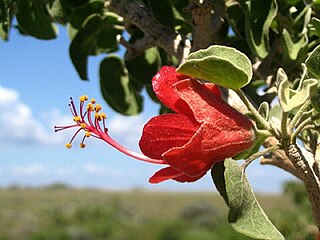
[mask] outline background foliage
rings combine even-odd
[[[1,240],[22,239],[30,239],[34,240],[47,239],[74,239],[124,239],[172,240],[241,239],[252,239],[233,231],[227,222],[226,214],[227,209],[221,198],[217,194],[203,193],[165,193],[145,192],[137,189],[130,192],[107,192],[91,189],[73,189],[61,184],[55,184],[45,188],[39,189],[13,187],[8,189],[0,189],[0,193],[2,197],[0,217]],[[258,199],[275,224],[288,240],[303,239],[314,239],[311,213],[308,207],[307,197],[301,184],[294,182],[288,182],[284,188],[284,195],[258,195]],[[295,224],[288,221],[288,217],[296,219]]]
[[[107,56],[100,64],[100,78],[101,90],[106,101],[114,110],[126,115],[138,114],[143,108],[143,100],[141,96],[141,91],[146,88],[151,98],[155,98],[150,86],[152,77],[162,65],[177,65],[181,59],[165,50],[155,42],[143,48],[130,49],[130,45],[134,47],[147,37],[145,29],[139,29],[130,19],[122,18],[104,7],[106,1],[102,0],[0,0],[0,35],[2,39],[9,40],[11,28],[17,28],[22,34],[45,40],[58,37],[58,24],[67,27],[70,35],[70,57],[81,79],[85,80],[89,78],[87,71],[88,57],[101,54]],[[213,44],[219,44],[234,47],[249,56],[254,66],[253,80],[245,90],[258,106],[263,101],[270,102],[276,94],[272,89],[276,73],[279,67],[283,68],[291,81],[301,73],[300,64],[305,61],[308,52],[312,51],[319,42],[320,30],[319,12],[320,8],[320,1],[286,0],[268,0],[264,1],[254,0],[214,0],[212,4],[214,13],[213,18],[218,19],[217,24],[207,31],[213,33],[202,47],[206,47]],[[168,0],[156,1],[145,0],[141,1],[119,1],[123,2],[133,2],[142,4],[152,19],[154,19],[170,33],[178,33],[184,38],[193,39],[195,45],[198,37],[194,31],[195,18],[190,7],[194,1],[184,0]],[[118,36],[122,36],[126,40],[124,56],[116,57],[117,53],[124,41],[120,41]],[[256,89],[261,86],[265,87],[265,95],[257,94]],[[137,50],[133,55],[132,50]]]

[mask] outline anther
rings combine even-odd
[[[75,116],[73,119],[73,121],[78,123],[80,121],[80,117],[79,116]]]
[[[88,100],[88,96],[86,95],[81,96],[79,98],[80,102],[83,102]]]
[[[106,119],[107,117],[108,116],[104,113],[100,113],[100,117],[103,119]]]
[[[95,111],[98,112],[102,109],[101,105],[97,104],[95,107]]]
[[[93,111],[94,109],[94,107],[92,103],[89,103],[86,108],[87,108],[88,111]]]
[[[71,149],[72,145],[71,143],[67,143],[66,145],[65,143],[66,148]]]
[[[101,119],[101,115],[99,113],[95,113],[94,115],[96,119],[100,121]]]

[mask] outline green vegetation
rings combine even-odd
[[[60,184],[56,184],[45,188],[22,188],[16,187],[0,189],[0,222],[1,240],[17,239],[36,240],[48,239],[57,240],[82,240],[97,239],[120,240],[192,240],[233,239],[241,240],[249,238],[235,232],[227,222],[227,209],[222,198],[217,194],[209,193],[148,192],[140,190],[125,191],[121,192],[90,189],[74,189]],[[289,239],[313,239],[312,234],[311,216],[306,207],[303,207],[305,203],[305,195],[300,185],[295,183],[289,183],[285,189],[286,195],[282,196],[270,195],[258,195],[260,203],[280,231]],[[290,219],[298,219],[296,227],[289,223]]]

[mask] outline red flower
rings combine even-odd
[[[158,183],[169,179],[173,179],[180,182],[192,182],[197,180],[203,176],[216,163],[245,150],[252,146],[254,138],[254,134],[252,130],[253,125],[249,119],[232,108],[222,100],[220,90],[216,85],[209,83],[203,84],[194,79],[187,76],[176,73],[175,68],[164,66],[152,80],[153,88],[159,100],[176,113],[160,115],[153,118],[144,126],[143,133],[139,143],[141,151],[147,156],[153,159],[160,159],[169,166],[155,173],[149,180],[152,183]]]
[[[108,128],[106,126],[106,114],[101,112],[102,108],[93,98],[86,106],[87,96],[81,96],[79,110],[72,99],[69,105],[73,118],[74,124],[63,126],[55,126],[55,132],[73,128],[77,129],[75,133],[66,147],[71,148],[74,139],[81,131],[85,132],[80,145],[81,149],[85,147],[85,138],[92,137],[101,139],[121,152],[138,160],[156,164],[170,165],[154,174],[149,181],[153,183],[158,183],[169,179],[173,179],[180,182],[192,182],[202,177],[215,163],[223,160],[251,147],[254,139],[251,122],[244,116],[233,109],[222,100],[220,90],[216,85],[209,83],[203,84],[192,78],[177,73],[173,67],[163,67],[153,79],[153,88],[159,99],[176,113],[162,115],[152,118],[144,127],[142,136],[139,143],[141,150],[145,155],[140,154],[129,150],[110,137]]]

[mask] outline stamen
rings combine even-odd
[[[70,98],[70,105],[69,103],[70,110],[73,115],[74,116],[78,116],[77,111],[75,107],[74,101],[73,100],[71,96]]]
[[[101,120],[100,117],[100,115],[99,114],[95,113],[95,115],[97,114],[98,116],[95,116],[95,124],[95,128],[100,132],[102,131],[100,125],[99,121]]]
[[[54,126],[54,131],[56,132],[67,129],[72,128],[78,126],[78,124],[74,124],[76,125],[64,126]]]
[[[105,113],[101,113],[100,115],[102,119],[102,124],[104,133],[105,132],[107,132],[107,129],[105,123],[107,121],[105,121],[107,117]]]
[[[77,135],[77,134],[83,129],[79,128],[72,137],[69,143],[71,146],[73,145],[71,145],[73,141]]]
[[[132,151],[126,148],[117,142],[108,135],[108,130],[105,125],[105,121],[107,116],[104,112],[99,113],[102,109],[101,105],[97,104],[94,106],[95,102],[95,98],[90,100],[86,107],[87,111],[83,112],[84,102],[88,100],[88,96],[84,95],[79,97],[80,103],[80,115],[77,114],[77,110],[74,103],[72,97],[69,104],[70,110],[73,116],[73,120],[76,124],[68,126],[54,126],[55,133],[56,132],[70,128],[77,127],[78,129],[72,137],[69,143],[66,144],[66,146],[69,150],[72,146],[72,142],[81,130],[85,131],[83,138],[80,144],[80,148],[85,148],[86,144],[84,143],[85,139],[91,136],[100,139],[104,141],[119,151],[129,156],[141,161],[158,164],[167,164],[166,160],[157,159],[153,159],[141,154]],[[92,113],[94,113],[94,122],[92,117]],[[102,120],[102,130],[100,123]]]
[[[91,115],[92,111],[90,110],[88,110],[87,114],[87,118],[90,125],[91,126],[93,126],[92,118]]]

